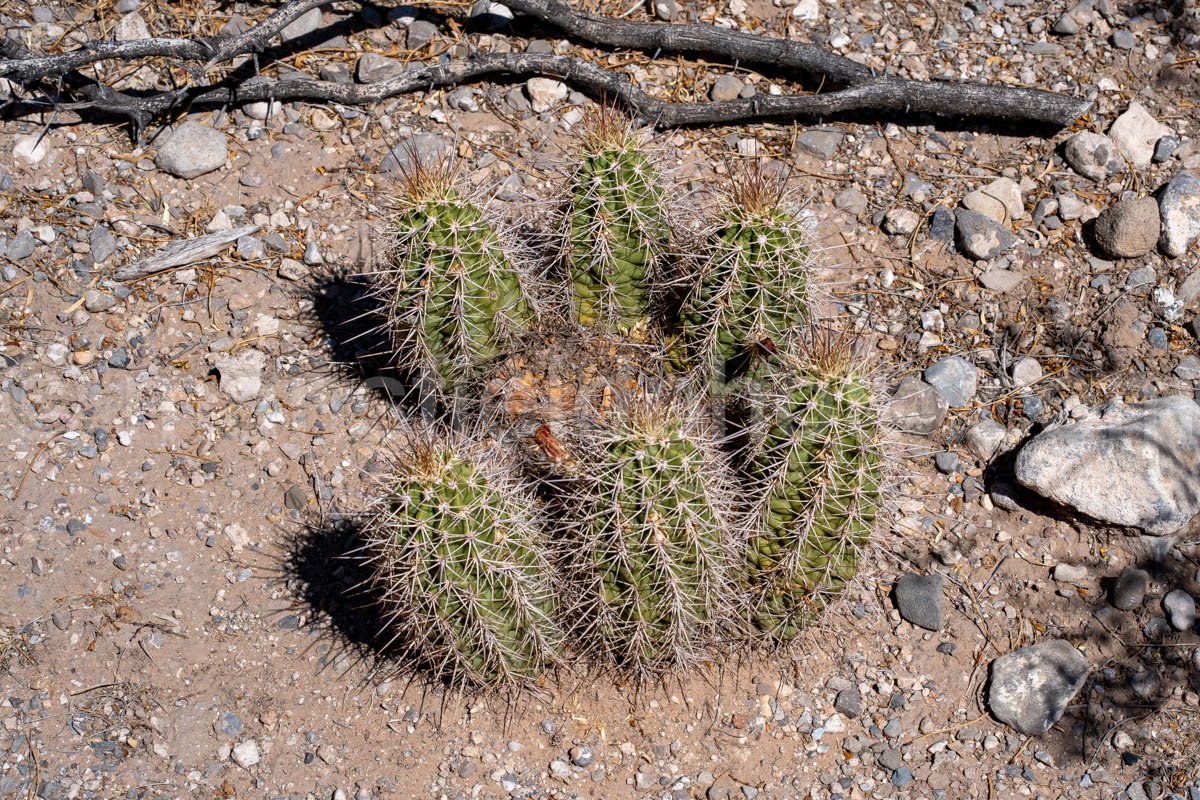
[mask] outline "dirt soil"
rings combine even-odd
[[[819,222],[820,270],[834,312],[849,326],[872,332],[887,389],[946,354],[963,354],[980,368],[980,392],[930,436],[897,436],[903,478],[861,579],[790,651],[719,662],[640,691],[607,677],[562,673],[522,698],[459,696],[411,675],[381,648],[361,566],[343,557],[360,544],[352,513],[370,490],[374,458],[399,424],[382,347],[359,318],[360,273],[370,261],[388,189],[388,147],[422,132],[439,135],[508,211],[535,228],[543,217],[571,122],[589,101],[573,95],[545,114],[521,108],[521,86],[484,85],[456,106],[441,91],[356,110],[290,104],[266,122],[230,108],[191,115],[229,134],[228,164],[188,181],[156,169],[153,142],[131,143],[124,128],[66,111],[0,120],[0,237],[30,229],[39,243],[28,258],[0,257],[0,599],[0,797],[86,798],[618,798],[1117,797],[1186,797],[1200,765],[1200,636],[1166,627],[1159,600],[1174,587],[1198,592],[1196,536],[1186,534],[1162,561],[1150,540],[1074,518],[1011,489],[1004,460],[981,462],[963,446],[963,431],[988,414],[1006,426],[1013,446],[1070,404],[1194,392],[1173,370],[1198,344],[1185,325],[1155,319],[1150,289],[1196,273],[1197,254],[1106,262],[1091,252],[1078,219],[1051,229],[1029,219],[1038,201],[1066,190],[1100,209],[1129,191],[1145,195],[1179,170],[1181,157],[1095,185],[1068,170],[1059,153],[1067,131],[1050,138],[918,120],[839,120],[819,127],[840,134],[828,158],[802,143],[808,125],[759,125],[658,134],[680,189],[702,203],[705,182],[750,153],[781,162]],[[781,7],[755,2],[735,19],[743,28],[827,43],[839,32],[869,36],[867,62],[901,74],[1020,83],[1097,97],[1079,128],[1102,130],[1135,97],[1183,137],[1198,137],[1196,63],[1187,63],[1191,4],[1112,8],[1075,37],[1049,35],[1065,4],[845,3],[835,0],[810,24]],[[990,661],[1046,638],[1065,638],[1082,648],[1094,670],[1063,718],[1046,735],[1028,739],[993,719],[984,701]],[[977,280],[986,269],[928,233],[933,211],[1000,174],[1021,182],[1026,212],[1008,268],[1022,276],[1017,288],[993,292]],[[221,211],[233,225],[258,221],[265,248],[230,248],[214,259],[121,285],[111,274],[173,239],[205,233]],[[360,49],[418,58],[460,47],[524,49],[528,37],[470,33],[446,24],[421,52],[405,50],[403,28],[358,26],[302,69],[352,62]],[[717,75],[734,74],[760,91],[787,78],[681,61],[637,59],[646,86],[681,99],[704,96]],[[900,620],[889,592],[904,571],[943,574],[945,629],[930,633]],[[241,402],[219,386],[219,360],[261,353],[261,383]],[[1121,613],[1107,602],[1112,579],[1129,564],[1152,570],[1147,602]],[[111,28],[120,15],[105,1],[90,11],[53,4],[54,20],[25,29],[41,41],[78,15],[86,30]],[[156,33],[193,30],[179,9],[147,4],[141,12]],[[36,166],[8,156],[17,138],[45,129],[49,155]],[[1014,387],[1008,369],[1021,356],[1037,357],[1045,374],[1032,388]],[[882,212],[911,208],[922,223],[910,236],[882,232]],[[228,2],[204,7],[205,25],[222,26],[236,7]],[[96,263],[97,228],[116,236],[116,253]],[[941,475],[931,456],[952,448],[963,468]],[[1051,578],[1058,563],[1087,568],[1078,584]],[[856,186],[867,208],[843,210],[833,198]],[[687,4],[683,12],[708,22],[733,12]],[[1109,43],[1114,29],[1136,34],[1131,51]],[[24,3],[3,3],[9,18],[35,19]],[[1126,285],[1128,273],[1150,267],[1151,283]],[[1167,349],[1147,343],[1146,329],[1161,326]],[[160,81],[159,64],[128,80]],[[336,3],[326,22],[354,16]],[[304,264],[310,241],[324,263]]]

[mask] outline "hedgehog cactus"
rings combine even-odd
[[[576,166],[569,182],[563,222],[563,259],[572,285],[574,317],[582,324],[641,338],[648,328],[656,287],[662,285],[671,236],[666,194],[659,171],[644,148],[641,136],[618,111],[606,108],[594,113],[581,127]]]
[[[766,339],[786,348],[797,339],[810,315],[809,284],[810,231],[789,201],[785,175],[767,172],[759,162],[735,168],[722,192],[722,216],[707,238],[707,253],[696,285],[684,306],[683,334],[693,360],[727,378],[736,377],[751,348]]]
[[[554,621],[558,609],[542,535],[534,515],[534,501],[507,472],[501,453],[495,444],[463,439],[455,442],[420,441],[394,462],[382,480],[385,491],[374,501],[365,518],[368,559],[383,603],[387,627],[410,644],[419,660],[451,685],[498,687],[531,682],[556,661],[561,640]]]
[[[697,405],[641,395],[620,401],[585,444],[587,475],[578,481],[578,494],[569,505],[579,517],[574,544],[584,607],[578,613],[589,628],[584,635],[592,649],[635,676],[645,677],[693,660],[716,624],[725,619],[724,606],[733,604],[728,586],[731,491],[724,478],[726,467],[702,429]]]
[[[446,160],[427,166],[415,157],[401,182],[396,212],[390,222],[391,241],[375,279],[388,319],[388,328],[402,366],[423,370],[441,387],[451,391],[477,375],[481,368],[510,350],[515,335],[536,323],[536,310],[529,288],[527,271],[514,261],[509,243],[480,207],[461,193],[457,173]]]
[[[743,401],[764,409],[762,424],[766,433],[748,466],[760,489],[754,532],[747,553],[748,579],[752,595],[752,623],[777,641],[789,641],[856,575],[860,550],[868,539],[879,508],[883,473],[879,423],[868,381],[844,340],[829,338],[814,343],[802,362],[784,358],[763,384],[751,381],[755,397]]]

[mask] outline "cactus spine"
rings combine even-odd
[[[809,315],[809,229],[789,203],[785,175],[767,172],[759,162],[734,168],[721,193],[722,214],[707,239],[707,253],[696,285],[684,306],[683,333],[693,360],[727,378],[735,377],[750,348],[768,339],[785,348],[798,338]]]
[[[372,504],[365,518],[368,557],[384,606],[386,624],[413,647],[418,660],[451,685],[498,687],[531,682],[556,661],[561,640],[554,619],[558,609],[543,537],[534,515],[534,500],[507,472],[498,445],[464,439],[460,441],[418,442],[381,478],[385,491]]]
[[[880,428],[868,381],[845,341],[830,336],[815,343],[801,362],[785,358],[756,396],[765,397],[764,436],[749,466],[760,491],[754,531],[747,552],[748,583],[752,589],[752,624],[777,641],[789,641],[856,575],[860,548],[866,543],[879,509],[884,466],[880,443]]]
[[[391,239],[383,263],[375,276],[378,292],[387,310],[389,332],[402,366],[424,370],[441,387],[451,391],[477,375],[480,368],[510,350],[515,334],[535,324],[537,316],[526,273],[514,260],[510,245],[477,204],[460,192],[457,173],[446,160],[429,166],[414,158],[402,180],[395,214],[390,222]]]
[[[620,400],[585,446],[589,474],[578,481],[578,495],[571,504],[579,516],[576,526],[576,562],[584,606],[576,616],[589,622],[584,638],[596,652],[638,678],[657,674],[672,666],[692,662],[733,599],[729,584],[731,492],[724,476],[726,467],[700,425],[696,404],[641,395]]]
[[[642,339],[649,325],[656,285],[662,284],[671,236],[662,177],[641,142],[642,137],[618,111],[604,107],[582,124],[578,150],[579,162],[570,178],[563,222],[563,255],[573,292],[573,314],[579,323]]]

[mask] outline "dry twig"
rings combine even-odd
[[[879,74],[856,62],[809,44],[725,29],[703,23],[671,24],[614,19],[578,12],[558,0],[510,0],[508,6],[536,22],[558,28],[572,41],[593,46],[683,55],[765,67],[797,79],[820,78],[822,92],[811,94],[756,95],[750,98],[708,102],[674,102],[653,97],[633,84],[629,77],[577,57],[547,54],[505,53],[475,54],[443,64],[412,64],[405,73],[379,83],[356,85],[301,78],[240,77],[235,71],[210,84],[204,77],[215,67],[241,56],[266,52],[269,44],[290,21],[329,0],[289,0],[251,29],[237,35],[190,39],[157,37],[131,42],[97,42],[56,56],[33,53],[16,40],[0,38],[0,75],[51,95],[58,106],[127,118],[136,136],[153,121],[195,105],[220,105],[272,100],[306,100],[358,106],[397,96],[495,78],[557,77],[590,94],[624,105],[633,115],[660,128],[724,124],[769,119],[816,119],[856,112],[886,117],[898,114],[927,114],[945,118],[992,119],[1044,129],[1066,127],[1090,108],[1090,101],[1040,90],[965,82],[908,80]],[[118,91],[80,73],[81,68],[104,61],[134,61],[159,56],[194,63],[193,84],[140,97]]]

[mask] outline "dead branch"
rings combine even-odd
[[[212,68],[241,56],[266,51],[270,40],[295,18],[329,0],[289,0],[248,31],[231,36],[190,39],[157,37],[134,42],[101,42],[59,55],[34,54],[14,40],[0,37],[0,76],[48,90],[49,79],[58,79],[55,89],[67,95],[58,107],[92,110],[129,119],[136,135],[151,122],[193,105],[223,105],[269,100],[296,100],[362,105],[402,95],[496,78],[556,77],[593,96],[618,102],[639,119],[660,128],[725,124],[771,119],[819,119],[847,113],[924,114],[945,118],[988,119],[1052,129],[1067,126],[1090,108],[1090,101],[1040,90],[964,82],[907,80],[883,75],[816,46],[697,23],[671,24],[615,20],[577,12],[557,0],[508,0],[508,6],[540,23],[560,29],[570,40],[594,46],[679,54],[766,67],[805,79],[820,78],[833,90],[817,94],[765,95],[719,102],[679,103],[658,99],[636,87],[627,76],[576,57],[541,54],[478,54],[444,64],[412,64],[405,73],[379,83],[354,85],[290,77],[281,80],[258,75],[244,81],[228,75],[212,84],[203,79]],[[79,73],[80,68],[103,61],[130,61],[160,56],[201,65],[192,72],[195,84],[141,98],[117,91]]]

